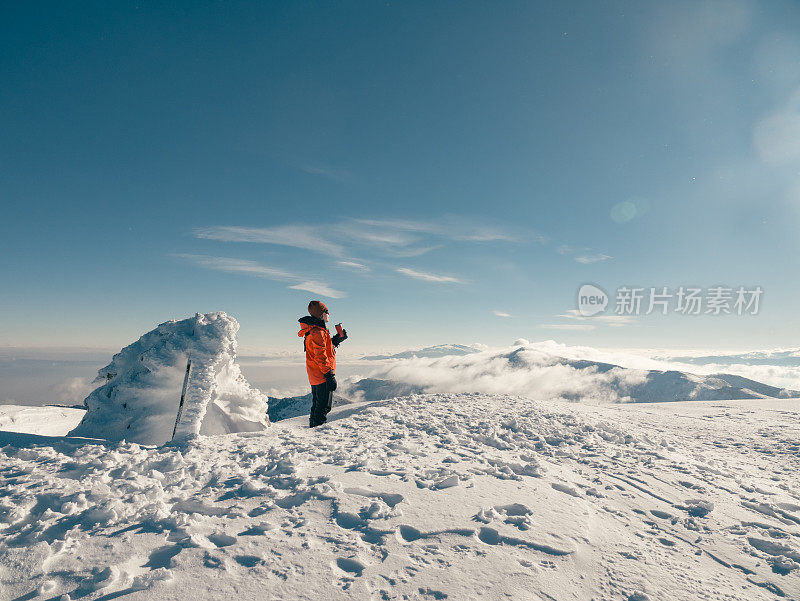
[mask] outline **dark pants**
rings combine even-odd
[[[310,427],[314,427],[323,424],[327,421],[327,415],[330,411],[332,407],[333,396],[333,392],[329,390],[328,382],[317,385],[312,385],[312,405],[310,415]]]

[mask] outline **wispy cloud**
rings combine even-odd
[[[282,281],[295,279],[290,273],[281,269],[268,266],[253,261],[233,258],[194,254],[176,254],[177,257],[191,261],[200,266],[209,269],[232,273],[239,273],[267,279],[278,280]]]
[[[574,261],[584,264],[589,264],[603,261],[608,260],[614,258],[610,256],[603,254],[592,254],[590,255],[583,255],[575,257]]]
[[[513,232],[506,228],[491,226],[455,217],[447,217],[439,220],[421,221],[388,219],[384,220],[374,220],[364,219],[356,220],[361,224],[378,228],[411,232],[434,235],[453,240],[483,242],[496,241],[519,242],[525,238],[522,232]]]
[[[586,247],[578,247],[565,244],[560,244],[555,249],[558,254],[563,255],[572,255],[574,260],[575,261],[582,264],[590,264],[607,260],[614,258],[609,255],[595,252],[592,248]]]
[[[315,165],[305,165],[300,167],[301,170],[309,174],[326,178],[341,182],[350,182],[353,178],[352,174],[348,171],[343,169],[338,169],[327,166]]]
[[[491,312],[496,316],[504,318],[509,318],[514,317],[510,314],[505,312],[495,310]]]
[[[635,317],[630,315],[596,315],[589,317],[581,315],[579,311],[574,308],[559,316],[565,318],[584,321],[591,321],[600,323],[614,327],[621,327],[635,323],[636,321]]]
[[[458,242],[484,245],[496,243],[547,243],[547,239],[533,230],[514,225],[490,223],[478,219],[451,215],[429,220],[377,219],[347,219],[327,225],[320,224],[288,224],[271,227],[257,227],[226,225],[203,227],[193,231],[197,238],[227,242],[279,245],[319,253],[336,260],[335,265],[340,268],[363,273],[371,271],[369,267],[348,257],[357,257],[366,253],[378,260],[420,257],[448,244]],[[396,273],[427,282],[446,283],[464,283],[460,278],[402,267],[395,269]],[[571,252],[584,252],[576,261],[591,262],[611,258],[605,255],[590,255],[591,249],[570,249]],[[228,265],[228,270],[238,269],[243,272],[257,267],[241,264],[237,266]],[[307,172],[323,175],[323,168],[303,167]]]
[[[433,273],[424,272],[408,268],[397,268],[396,271],[401,274],[405,275],[409,277],[425,281],[439,283],[463,283],[465,281],[451,276],[432,274]]]
[[[198,228],[194,232],[198,238],[230,242],[241,242],[280,245],[308,250],[336,257],[342,257],[347,254],[346,249],[361,246],[390,257],[409,257],[420,256],[440,247],[448,241],[457,241],[479,243],[501,242],[518,243],[533,241],[543,243],[546,239],[536,232],[516,228],[487,225],[481,221],[452,216],[428,221],[351,219],[327,225],[290,224],[263,228],[229,225]],[[323,170],[316,168],[303,168],[309,172],[322,174]]]
[[[321,227],[304,225],[286,225],[267,228],[257,228],[238,226],[216,226],[196,229],[195,234],[197,238],[209,239],[227,242],[243,242],[280,245],[305,249],[334,256],[340,256],[345,253],[343,247],[339,244],[328,239]]]
[[[349,269],[355,271],[363,272],[370,271],[370,268],[366,265],[358,262],[352,261],[337,261],[336,265],[342,268]]]
[[[557,330],[593,330],[597,328],[594,325],[588,324],[541,324],[540,326],[541,328]]]
[[[332,298],[342,298],[346,296],[345,294],[330,287],[325,283],[314,281],[306,281],[293,285],[289,286],[289,288],[307,291],[324,296]]]
[[[423,240],[421,236],[405,231],[400,231],[392,229],[378,228],[355,221],[333,225],[330,232],[349,243],[365,247],[385,255],[395,257],[408,257],[424,255],[440,245],[422,244]]]
[[[385,249],[384,252],[389,255],[399,258],[409,258],[421,256],[441,247],[441,245],[435,245],[437,246],[414,247],[391,249]]]
[[[241,274],[270,280],[286,282],[298,282],[289,286],[289,288],[304,290],[332,298],[342,298],[346,296],[343,292],[334,289],[324,283],[312,280],[306,280],[279,268],[264,265],[254,261],[225,257],[183,253],[172,256],[189,261],[203,268],[230,273]]]

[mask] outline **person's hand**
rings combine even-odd
[[[333,345],[339,347],[337,346],[349,336],[347,336],[347,332],[344,328],[342,331],[342,335],[338,334],[338,333],[333,336],[332,339],[332,343]]]
[[[328,371],[324,376],[329,389],[331,392],[337,390],[337,382],[333,371]]]

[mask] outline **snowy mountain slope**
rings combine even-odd
[[[281,398],[269,397],[269,418],[271,422],[279,421],[300,416],[309,416],[312,403],[312,397],[310,393],[305,395]],[[334,404],[338,406],[351,403],[350,399],[335,392],[334,397]]]
[[[133,441],[148,444],[157,444],[172,440],[174,427],[176,440],[185,440],[200,433],[211,434],[260,430],[266,428],[267,397],[248,384],[235,361],[238,321],[222,312],[215,312],[179,321],[173,320],[163,323],[117,353],[110,364],[100,369],[95,383],[101,384],[83,401],[88,410],[81,422],[70,434],[76,436]],[[184,402],[180,412],[180,421],[176,424],[184,381],[186,385]],[[187,376],[187,365],[190,360],[191,368]]]
[[[744,377],[727,374],[702,375],[673,370],[633,368],[577,355],[580,350],[592,355],[592,349],[571,349],[557,345],[532,344],[524,341],[520,345],[504,349],[478,352],[460,356],[402,359],[375,370],[363,386],[356,382],[352,385],[351,398],[378,399],[418,392],[446,392],[453,393],[472,392],[522,395],[535,398],[601,402],[636,402],[739,399],[768,397],[785,398],[800,396],[800,392],[766,385]],[[375,386],[373,382],[382,382],[381,386]]]
[[[713,374],[714,378],[722,380],[735,389],[748,390],[756,394],[764,397],[783,398],[800,396],[798,391],[784,389],[777,387],[767,385],[739,375],[729,374]]]
[[[424,386],[409,384],[402,382],[397,382],[389,380],[370,378],[364,378],[353,382],[346,382],[342,394],[346,395],[353,400],[360,401],[372,401],[388,399],[401,396],[424,393]]]
[[[671,362],[677,369],[702,373],[707,373],[723,372],[727,374],[734,374],[762,382],[767,382],[773,386],[794,389],[800,389],[800,349],[779,349],[777,350],[755,351],[732,354],[701,354],[687,355],[669,354],[653,355],[654,359]]]
[[[308,394],[290,397],[269,397],[269,408],[268,413],[270,421],[273,422],[309,414],[312,402],[312,396],[310,392]]]
[[[339,405],[357,402],[381,400],[412,394],[419,394],[423,392],[422,387],[409,385],[388,380],[378,380],[370,378],[363,378],[352,382],[346,381],[341,384],[334,396],[334,404]],[[268,413],[271,423],[304,415],[309,415],[312,402],[311,393],[303,395],[290,397],[269,397],[269,408]]]
[[[750,351],[752,352],[708,355],[663,355],[662,358],[678,362],[702,365],[713,364],[730,364],[785,366],[791,366],[800,367],[800,349],[788,349],[782,350]]]
[[[218,599],[233,595],[238,599],[594,599],[598,601],[674,599],[748,600],[800,599],[800,413],[798,401],[593,405],[533,401],[504,395],[437,394],[336,407],[327,425],[309,431],[304,416],[277,422],[269,431],[202,437],[184,446],[145,447],[135,444],[0,433],[4,494],[0,502],[0,599],[57,599],[62,595],[90,600]]]
[[[455,354],[434,358],[429,357],[397,358],[391,364],[372,371],[370,378],[352,377],[343,380],[337,393],[337,402],[375,401],[414,394],[442,392],[480,392],[503,393],[575,401],[614,402],[649,402],[695,400],[713,400],[800,396],[799,392],[768,385],[738,375],[726,374],[699,375],[675,370],[639,369],[593,359],[579,358],[582,352],[594,357],[593,349],[573,348],[547,343],[533,344],[523,340],[521,345],[507,349],[480,352],[473,348],[467,356]],[[275,421],[308,414],[311,402],[310,394],[290,397],[270,397],[269,418]],[[442,352],[459,345],[440,345],[432,348]]]

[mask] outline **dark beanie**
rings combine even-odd
[[[308,313],[314,317],[318,318],[322,318],[323,313],[328,310],[327,306],[319,300],[312,300],[308,306]]]

